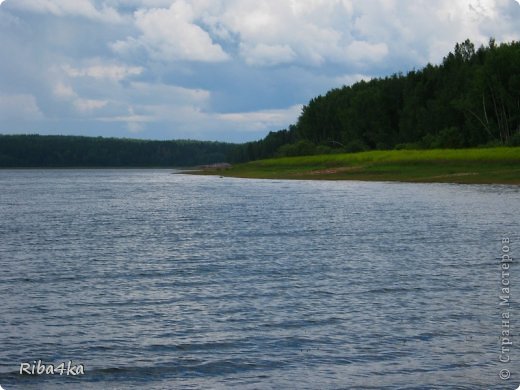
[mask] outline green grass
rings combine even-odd
[[[256,161],[236,165],[229,169],[221,171],[202,172],[208,174],[216,174],[224,176],[251,178],[343,180],[399,181],[416,182],[490,183],[520,184],[520,147],[500,147],[496,148],[416,150],[375,151],[343,154],[336,154],[280,158]]]

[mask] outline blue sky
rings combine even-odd
[[[361,80],[422,67],[429,62],[438,64],[455,44],[468,38],[478,45],[487,42],[492,35],[498,42],[520,40],[520,4],[513,0],[164,0],[5,0],[0,5],[0,133],[67,134],[157,139],[192,139],[242,142],[261,138],[270,131],[285,128],[296,121],[302,106],[312,98],[330,89]]]

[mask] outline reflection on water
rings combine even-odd
[[[421,184],[247,180],[180,175],[164,170],[0,170],[0,330],[0,384],[7,389],[53,389],[60,385],[76,389],[143,388],[151,389],[184,388],[375,388],[501,388],[498,359],[501,324],[498,296],[500,273],[497,260],[502,234],[519,233],[520,197],[519,187]],[[39,359],[48,363],[72,360],[85,365],[85,375],[80,378],[18,376],[19,364]],[[510,282],[520,284],[520,277],[513,274]]]

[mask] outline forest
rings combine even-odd
[[[157,141],[95,137],[40,135],[0,135],[0,167],[181,167],[215,163],[225,161],[236,145],[226,143],[185,140],[167,141]]]
[[[185,140],[161,141],[70,136],[12,135],[0,135],[0,167],[130,166],[156,167],[177,166],[190,166],[220,162],[243,162],[272,157],[306,155],[377,150],[487,147],[505,145],[520,146],[520,42],[497,43],[491,38],[488,45],[477,48],[470,40],[458,44],[438,65],[429,64],[421,69],[356,83],[331,90],[323,96],[315,97],[304,106],[297,122],[286,129],[271,132],[261,140],[239,144]]]
[[[420,70],[412,70],[405,75],[400,73],[383,78],[378,78],[331,90],[323,96],[314,97],[303,109],[297,123],[284,130],[272,132],[262,140],[243,145],[241,149],[234,151],[236,159],[245,161],[277,156],[288,156],[372,150],[449,148],[462,148],[483,146],[520,145],[520,42],[496,44],[491,38],[489,44],[476,49],[473,43],[468,40],[456,44],[454,50],[447,55],[438,66],[429,64]]]

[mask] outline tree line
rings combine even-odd
[[[331,90],[323,96],[314,97],[303,109],[297,123],[284,130],[273,132],[262,140],[243,145],[239,151],[235,151],[237,159],[243,161],[276,156],[300,155],[341,151],[349,152],[378,149],[423,148],[459,148],[492,145],[520,145],[520,42],[498,44],[491,38],[489,44],[478,48],[469,40],[456,44],[454,50],[447,55],[439,65],[429,64],[422,69],[356,83]]]
[[[182,167],[216,163],[226,161],[230,153],[237,145],[227,143],[185,140],[163,141],[95,137],[40,135],[0,135],[0,167]]]

